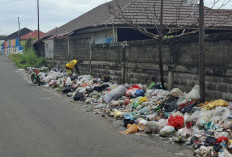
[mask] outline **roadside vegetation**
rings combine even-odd
[[[38,68],[42,66],[45,66],[46,64],[45,58],[41,57],[38,57],[36,54],[34,49],[33,48],[29,48],[28,47],[24,48],[24,53],[22,54],[13,54],[9,56],[16,65],[17,67],[25,69],[28,67],[33,67]]]

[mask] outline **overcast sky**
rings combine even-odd
[[[40,25],[41,31],[46,32],[56,27],[58,27],[79,16],[84,13],[101,4],[111,0],[40,0]],[[33,30],[37,30],[37,0],[0,0],[0,34],[10,34],[18,30],[18,25],[17,18],[20,17],[21,28],[26,27]],[[227,5],[227,8],[231,8],[231,3]],[[204,0],[208,3],[214,0]],[[221,3],[228,0],[220,0]]]

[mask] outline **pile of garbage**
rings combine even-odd
[[[221,99],[213,101],[209,101],[204,103],[199,103],[200,96],[199,91],[199,86],[195,85],[192,90],[188,93],[183,92],[177,88],[172,89],[171,91],[163,90],[160,84],[152,83],[149,86],[140,84],[129,84],[117,85],[119,84],[109,82],[110,78],[109,76],[105,75],[101,78],[94,78],[89,75],[85,75],[79,76],[74,74],[70,78],[67,73],[54,69],[47,72],[40,72],[39,75],[43,86],[54,88],[76,101],[82,101],[87,104],[91,104],[93,112],[100,114],[104,117],[111,117],[123,121],[125,127],[126,127],[125,131],[121,132],[123,134],[142,132],[150,134],[158,134],[162,137],[167,137],[171,142],[175,142],[180,144],[184,144],[194,147],[194,156],[231,156],[232,150],[232,131],[231,133],[232,123],[231,117],[232,109],[232,103]]]

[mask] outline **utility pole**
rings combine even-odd
[[[162,57],[163,59],[162,54],[163,46],[162,41],[163,43],[162,39],[163,41],[163,14],[164,0],[161,0],[161,4],[160,15],[160,19],[159,34],[158,45],[159,61],[159,65],[160,79],[163,90],[164,89],[164,85],[163,70],[163,61]]]
[[[205,34],[204,29],[204,0],[200,0],[199,7],[199,76],[200,88],[200,92],[201,102],[204,102],[205,100],[205,81],[204,70],[205,70],[204,47]]]
[[[37,0],[37,10],[38,24],[38,55],[40,55],[40,34],[39,31],[40,33],[40,29],[39,16],[39,0]]]
[[[18,36],[19,40],[18,38],[19,42],[19,48],[20,46],[20,30],[21,32],[20,25],[20,20],[18,16],[18,28],[19,26]]]

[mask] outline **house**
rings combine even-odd
[[[20,30],[20,31],[21,32],[17,31],[9,35],[5,38],[6,41],[14,39],[21,37],[30,32],[31,32],[33,31],[27,28],[24,28]]]
[[[139,26],[144,27],[148,29],[152,29],[159,24],[159,20],[158,16],[160,15],[160,0],[151,1],[137,0],[113,0],[113,1],[103,4],[93,9],[88,12],[56,29],[57,30],[47,34],[46,36],[52,36],[70,34],[73,36],[77,35],[90,34],[94,36],[94,44],[102,43],[117,42],[125,41],[146,39],[147,37],[135,30],[130,27],[129,22],[133,20],[134,23]],[[186,2],[182,0],[168,0],[164,2],[164,16],[163,14],[164,26],[170,29],[173,29],[178,26],[180,28],[194,29],[198,28],[198,5],[191,4]],[[227,31],[231,29],[232,25],[232,20],[228,16],[225,11],[221,12],[209,8],[205,8],[207,13],[205,17],[205,25],[212,30],[216,30]],[[120,13],[120,9],[118,9],[118,5],[121,8],[122,14]]]
[[[77,45],[91,43],[93,44],[110,43],[126,41],[151,39],[152,35],[149,36],[144,34],[150,31],[154,34],[158,34],[160,11],[160,0],[114,0],[101,5],[100,5],[84,14],[45,35],[41,40],[47,42],[43,39],[48,39],[53,40],[59,36],[59,43],[62,37],[65,43],[62,47],[75,43]],[[163,17],[163,32],[170,32],[169,35],[177,35],[182,33],[183,31],[190,32],[198,29],[198,20],[199,16],[198,9],[198,4],[192,4],[182,0],[164,0]],[[228,12],[223,12],[205,7],[205,19],[206,33],[231,31],[232,25],[232,18]],[[130,26],[132,24],[136,26],[137,30]],[[68,47],[65,51],[69,51]]]
[[[32,44],[36,41],[38,40],[38,30],[34,30],[34,31],[28,33],[20,37],[20,44],[24,46],[25,44],[26,46],[26,42],[31,42],[29,43],[28,43],[31,48],[32,46]],[[44,34],[45,35],[46,34],[40,31],[39,34],[41,38]]]
[[[0,36],[0,53],[1,55],[3,51],[3,47],[5,40],[5,36]]]
[[[20,41],[19,38],[30,32],[32,32],[31,30],[27,28],[24,28],[19,31],[17,31],[9,35],[5,38],[5,42],[4,42],[2,50],[3,50],[3,54],[7,55],[12,54],[18,53],[23,51],[23,48],[21,44],[20,45]]]

